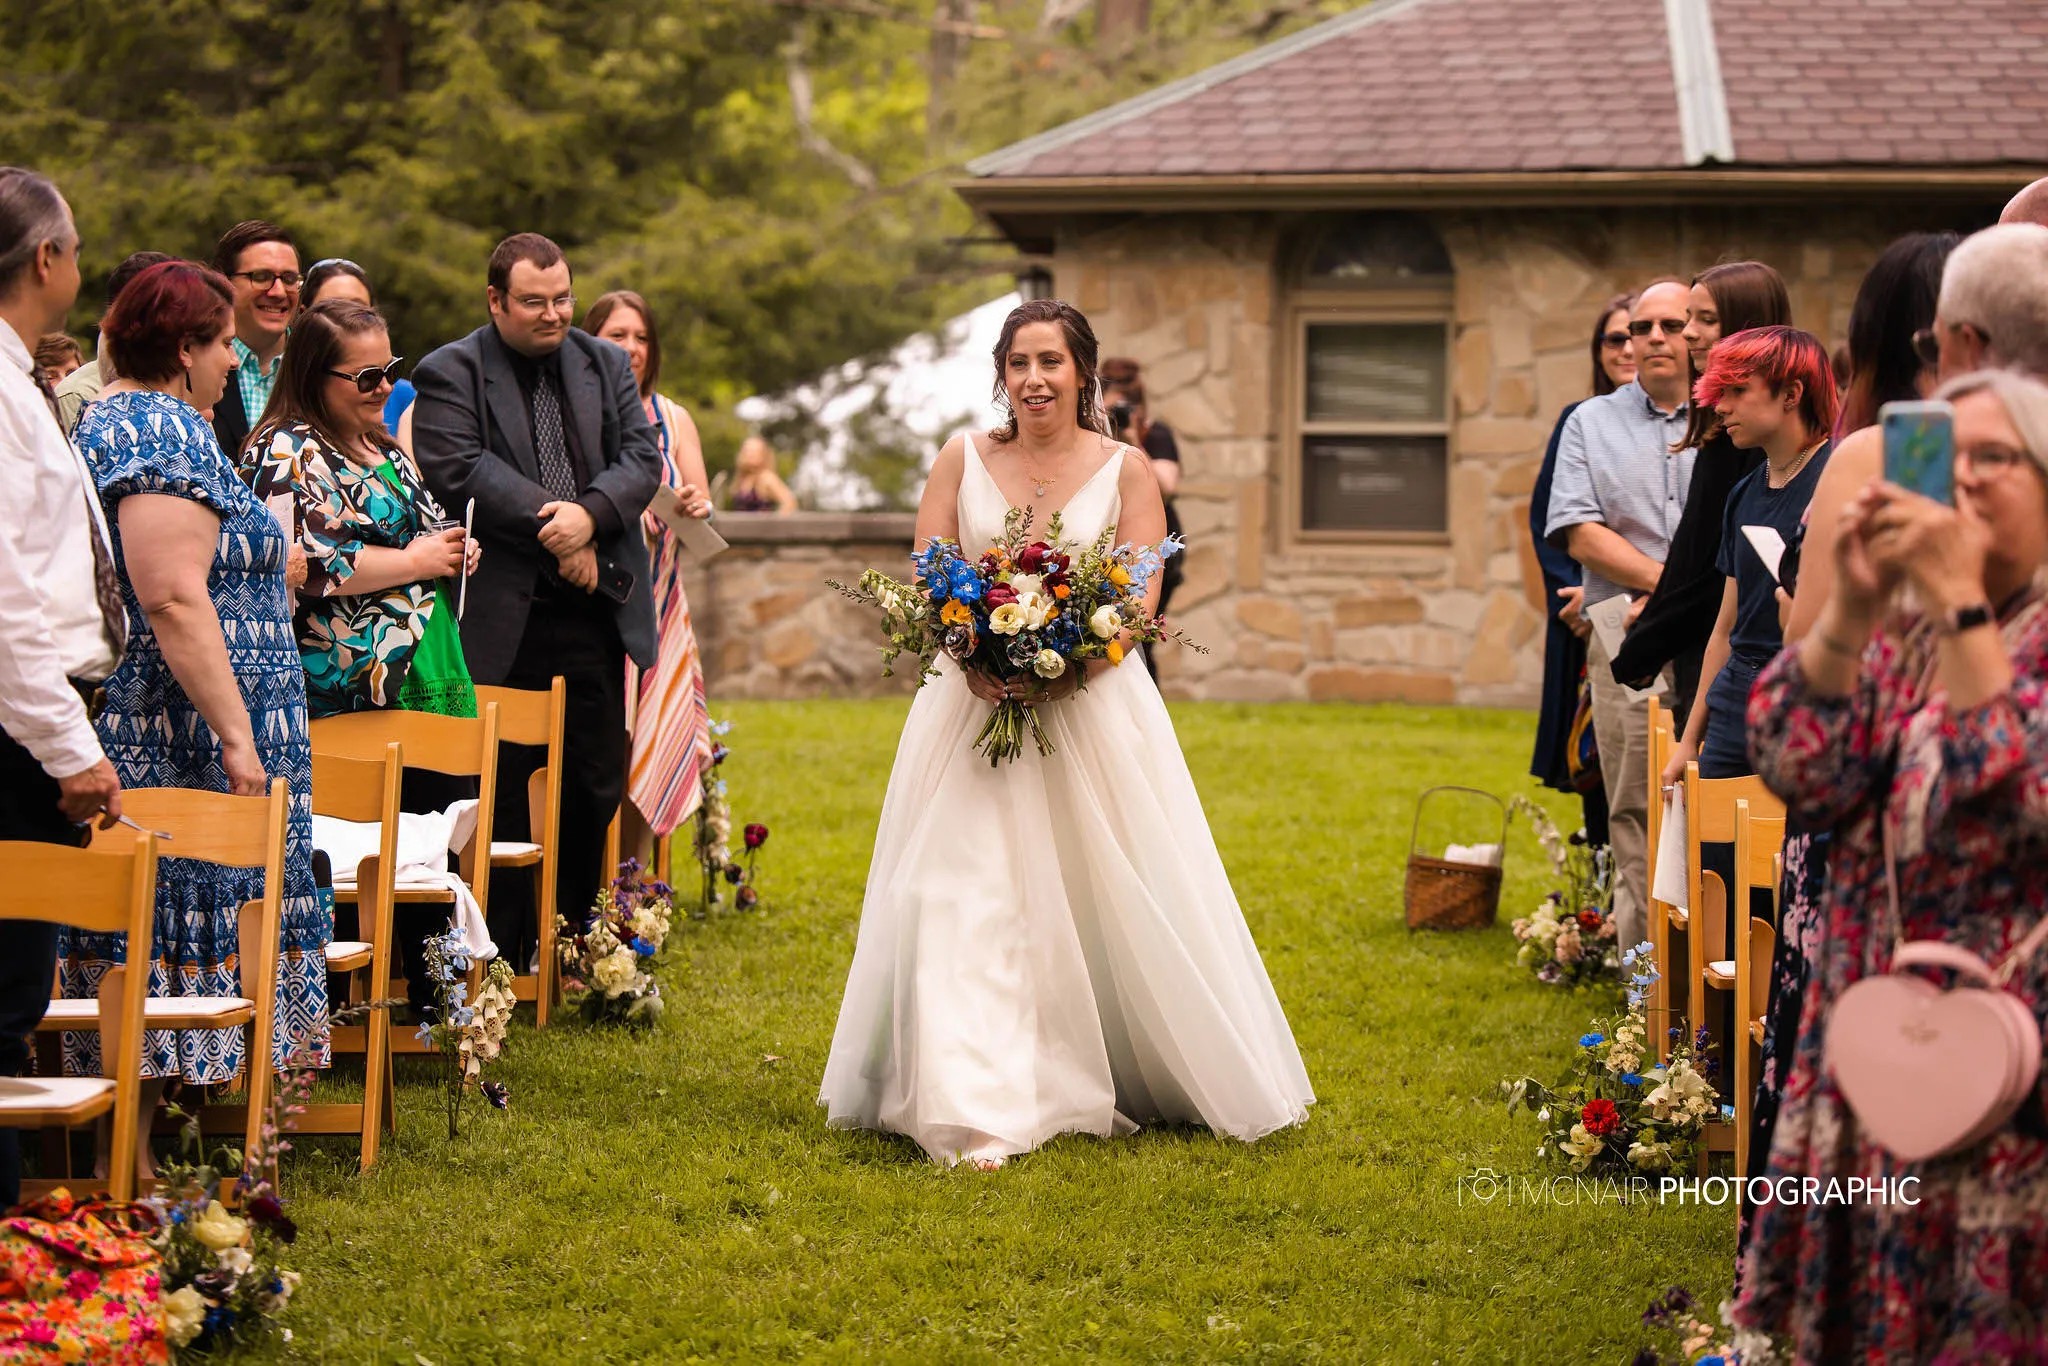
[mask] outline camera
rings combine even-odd
[[[1127,401],[1120,401],[1109,405],[1109,418],[1113,432],[1121,432],[1131,425],[1135,409],[1135,405]]]

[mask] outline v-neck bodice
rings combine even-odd
[[[1042,537],[1054,511],[1062,518],[1062,539],[1070,544],[1087,544],[1115,523],[1122,508],[1117,479],[1104,477],[1122,463],[1121,447],[1090,476],[1061,507],[1052,510],[1034,509],[1033,532]],[[972,431],[965,434],[967,472],[963,476],[958,502],[958,515],[962,548],[971,556],[1002,535],[1005,517],[1012,506],[982,459]]]

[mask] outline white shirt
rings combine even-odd
[[[59,428],[47,400],[31,378],[34,363],[29,348],[9,324],[0,319],[0,687],[0,730],[28,750],[54,779],[74,776],[100,763],[104,755],[82,701],[68,679],[103,679],[116,664],[107,642],[94,584],[92,536],[110,546],[97,493],[85,461]]]

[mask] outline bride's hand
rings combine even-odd
[[[1060,700],[1073,696],[1079,690],[1080,676],[1078,666],[1071,666],[1057,679],[1020,678],[1011,680],[1008,685],[1008,696],[1015,700],[1033,705]]]
[[[982,700],[992,703],[1004,702],[1009,695],[1003,682],[975,668],[965,667],[961,671],[971,693]]]

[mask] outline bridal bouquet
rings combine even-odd
[[[914,579],[907,584],[871,569],[853,587],[832,583],[844,595],[880,610],[888,646],[882,651],[885,675],[904,652],[917,656],[921,680],[936,673],[935,661],[942,652],[962,668],[1005,682],[1015,679],[1057,680],[1082,661],[1104,659],[1117,666],[1132,645],[1170,639],[1192,645],[1145,609],[1144,592],[1165,561],[1183,548],[1178,536],[1168,536],[1159,547],[1114,544],[1114,530],[1106,530],[1091,546],[1076,549],[1063,540],[1060,514],[1051,517],[1043,540],[1030,538],[1030,512],[1012,508],[1002,537],[973,559],[954,541],[938,537],[913,557]],[[1009,698],[997,704],[974,744],[993,766],[1021,755],[1027,734],[1042,755],[1054,752],[1032,704]]]

